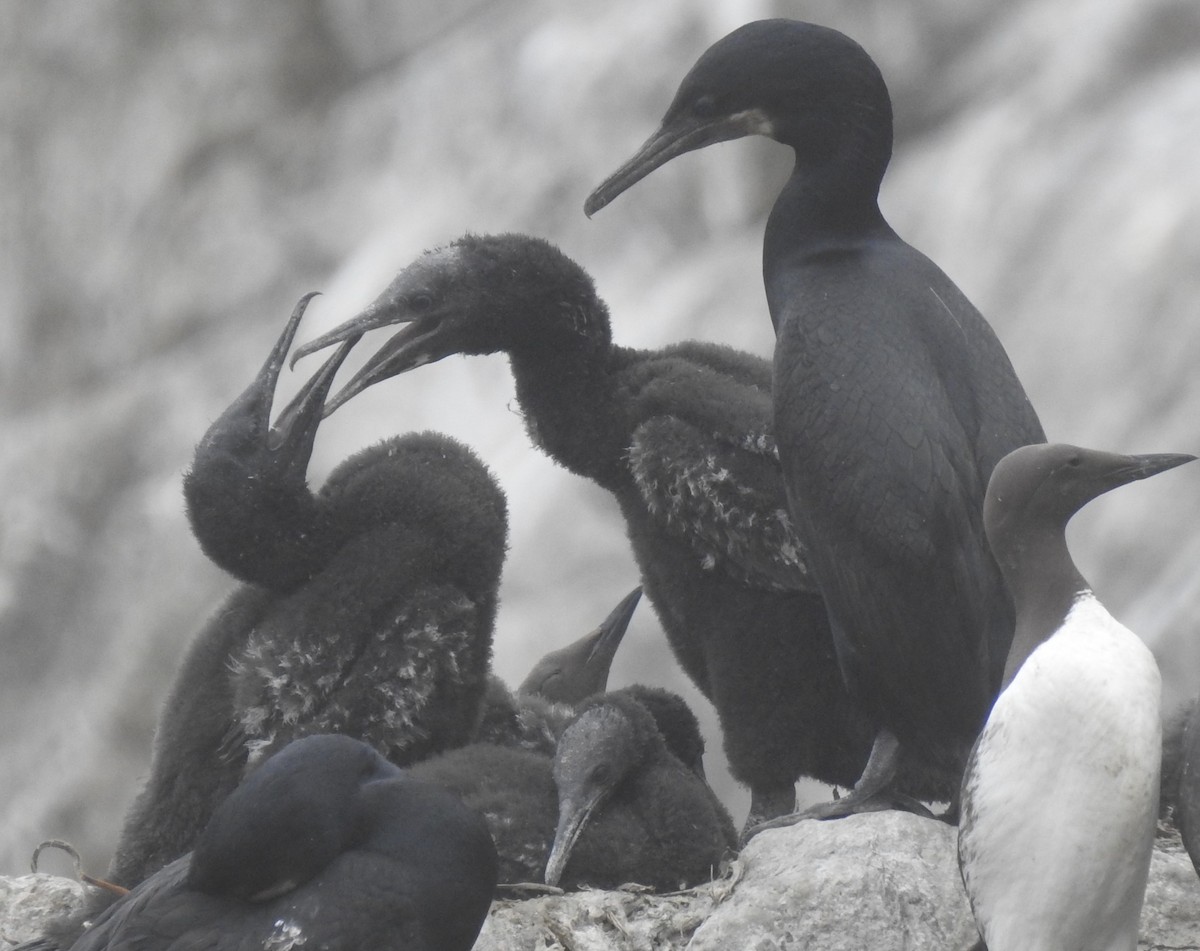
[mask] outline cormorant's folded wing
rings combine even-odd
[[[630,466],[647,507],[672,532],[690,541],[703,568],[725,573],[749,585],[771,591],[816,590],[808,569],[804,547],[792,526],[772,427],[769,373],[764,362],[722,348],[693,345],[675,348],[636,369],[628,382],[635,391],[641,424],[636,427],[629,451]]]

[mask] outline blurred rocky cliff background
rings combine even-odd
[[[788,166],[786,150],[765,140],[734,143],[675,161],[589,222],[580,211],[584,195],[653,131],[680,78],[705,46],[745,20],[781,14],[836,25],[861,41],[880,63],[895,100],[897,144],[882,203],[896,230],[939,262],[994,323],[1053,438],[1122,451],[1200,451],[1200,7],[1191,0],[811,0],[618,0],[568,4],[547,0],[206,0],[44,0],[0,5],[0,729],[0,874],[20,873],[35,842],[52,834],[75,841],[92,871],[102,871],[147,763],[156,711],[184,647],[232,586],[190,538],[179,488],[195,440],[250,379],[300,294],[320,288],[301,340],[340,322],[372,298],[403,262],[465,231],[526,230],[552,239],[590,270],[611,307],[618,341],[653,346],[692,336],[770,354],[773,341],[759,279],[760,229]],[[452,359],[370,390],[324,424],[311,472],[314,485],[348,453],[398,429],[439,428],[471,443],[492,466],[511,498],[512,539],[495,653],[498,671],[518,681],[534,657],[593,626],[637,579],[616,509],[608,497],[528,448],[504,359]],[[1076,521],[1073,550],[1101,597],[1156,650],[1173,700],[1200,688],[1200,472],[1188,467],[1100,500]],[[643,606],[618,657],[613,685],[637,679],[684,687],[649,606]],[[709,714],[710,774],[719,774],[720,740]],[[741,821],[745,804],[727,779],[721,789]]]

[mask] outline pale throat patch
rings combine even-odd
[[[746,110],[733,114],[730,118],[739,128],[744,129],[746,134],[755,134],[773,138],[774,132],[774,126],[768,116],[760,110],[756,108]]]

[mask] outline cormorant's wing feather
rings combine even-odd
[[[483,690],[482,671],[473,671],[485,612],[456,586],[423,582],[382,599],[376,585],[374,598],[326,590],[329,579],[344,587],[348,579],[342,574],[340,581],[319,576],[304,590],[279,607],[262,629],[254,631],[239,661],[235,685],[243,729],[254,752],[269,752],[302,735],[313,733],[347,733],[370,744],[399,765],[419,758],[446,744],[445,733],[461,724],[464,742],[476,717],[450,698],[453,693],[478,699]],[[427,722],[430,710],[437,711],[438,722]],[[290,638],[281,633],[291,628],[297,633]],[[371,587],[369,576],[361,582]]]
[[[720,347],[676,347],[632,367],[626,381],[635,394],[640,419],[629,450],[629,464],[647,507],[669,530],[688,540],[704,568],[723,572],[751,586],[776,591],[814,590],[803,547],[792,528],[771,422],[769,375],[760,362]]]

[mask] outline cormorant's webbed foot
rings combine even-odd
[[[908,811],[926,818],[935,818],[932,812],[920,802],[891,788],[897,775],[901,754],[899,742],[890,731],[882,730],[877,735],[868,761],[856,786],[846,795],[825,803],[820,803],[802,811],[776,817],[750,828],[748,821],[743,837],[743,844],[761,831],[789,826],[808,819],[825,820],[843,818],[862,813],[890,810]]]
[[[792,816],[796,809],[795,785],[789,782],[785,787],[766,787],[752,788],[750,808],[741,833],[741,842],[745,842],[764,824],[780,817]]]

